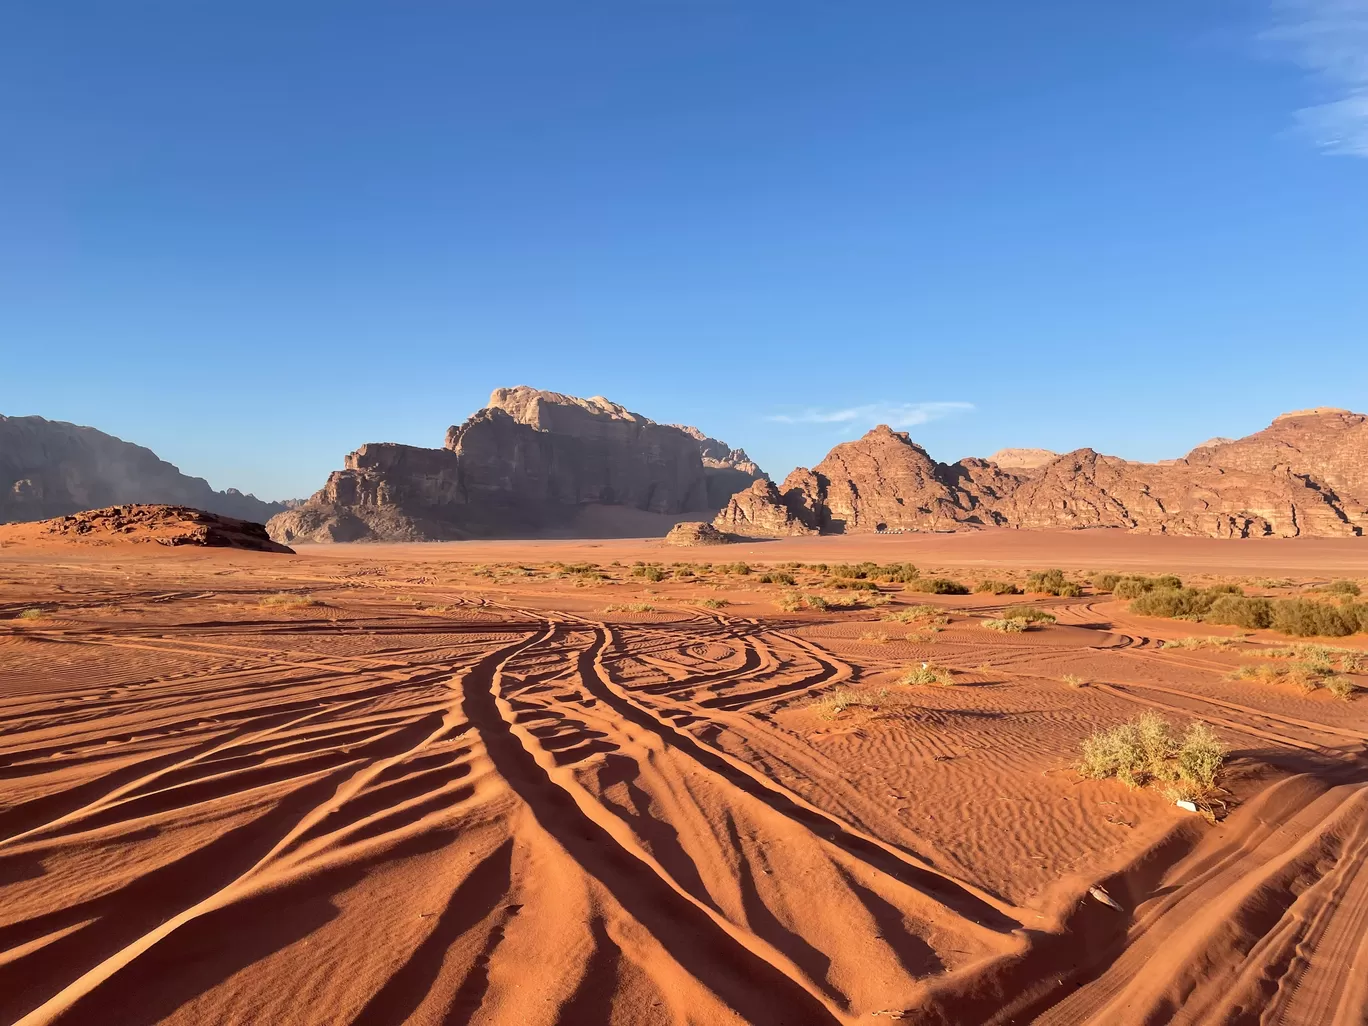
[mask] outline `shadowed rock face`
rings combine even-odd
[[[216,492],[205,480],[184,475],[175,466],[158,458],[152,451],[88,427],[36,417],[0,417],[0,522],[36,521],[96,508],[135,503],[162,503],[188,506],[226,516],[262,522],[287,508],[286,504],[265,502],[232,489]]]
[[[660,514],[715,511],[725,498],[709,504],[710,481],[697,436],[653,421],[600,397],[584,399],[524,387],[494,390],[488,406],[448,431],[442,450],[373,442],[348,455],[344,469],[333,473],[324,487],[303,506],[270,521],[271,536],[281,541],[421,540],[530,535],[564,526],[586,505],[623,506]]]
[[[1241,440],[1216,439],[1192,451],[1187,458],[1148,465],[1081,449],[1054,457],[1035,467],[1006,466],[972,457],[950,465],[935,462],[905,434],[880,426],[856,441],[836,446],[813,470],[797,469],[777,489],[752,489],[735,495],[715,521],[718,528],[739,534],[780,535],[815,529],[825,533],[895,530],[932,531],[973,529],[991,525],[1031,529],[1112,527],[1139,532],[1228,538],[1362,535],[1368,526],[1368,417],[1340,410],[1314,410],[1280,416],[1271,427]]]
[[[79,512],[35,523],[16,524],[0,528],[0,542],[10,541],[106,546],[125,544],[153,544],[165,546],[220,547],[291,554],[294,550],[270,540],[263,525],[182,506],[158,504],[129,504]]]

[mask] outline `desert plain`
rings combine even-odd
[[[904,563],[969,584],[1055,567],[1081,582],[1092,572],[1173,573],[1198,583],[1236,582],[1273,596],[1339,578],[1368,578],[1368,548],[1358,539],[1218,541],[1092,531],[798,538],[684,550],[636,540],[301,546],[297,555],[155,546],[46,544],[19,531],[0,543],[0,1021],[22,1024],[759,1023],[1257,1023],[1336,1026],[1368,1023],[1368,677],[1349,673],[1350,700],[1273,679],[1232,679],[1239,666],[1271,663],[1288,637],[1135,615],[1106,592],[1071,597],[919,594],[898,583],[838,591],[817,564]],[[1078,773],[1083,738],[1148,712],[1212,727],[1229,749],[1216,799],[1195,814],[1158,789]],[[982,625],[1024,601],[1056,620],[1004,634]],[[939,683],[900,683],[921,666],[942,671]],[[1334,645],[1368,651],[1363,634]]]

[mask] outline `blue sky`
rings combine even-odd
[[[188,472],[272,498],[309,494],[355,445],[376,439],[435,445],[497,386],[519,384],[615,399],[660,421],[691,423],[746,449],[777,477],[882,420],[895,422],[944,461],[1010,446],[1091,447],[1136,459],[1175,457],[1209,436],[1256,431],[1280,411],[1309,405],[1368,406],[1368,0],[1151,0],[1147,4],[972,2],[950,4],[629,0],[576,2],[73,1],[0,6],[0,411],[84,422],[149,446]]]

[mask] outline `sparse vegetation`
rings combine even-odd
[[[1064,674],[1062,678],[1063,683],[1072,688],[1079,688],[1086,687],[1088,682],[1085,678],[1074,674]]]
[[[1326,687],[1334,696],[1342,700],[1348,701],[1352,699],[1356,688],[1355,684],[1346,677],[1336,676],[1326,681]]]
[[[985,579],[980,581],[974,589],[976,593],[986,593],[996,595],[1017,595],[1022,593],[1021,589],[1013,583],[1008,581],[989,579]]]
[[[22,611],[18,614],[18,618],[24,620],[35,620],[43,618],[45,614],[40,608],[29,608]]]
[[[828,719],[834,718],[850,707],[869,708],[876,708],[891,696],[887,687],[876,691],[862,691],[846,687],[841,687],[834,690],[809,706],[821,716]]]
[[[867,630],[862,632],[859,637],[861,641],[880,644],[886,643],[890,640],[890,636],[886,632],[882,631]]]
[[[632,576],[642,578],[651,583],[657,583],[666,579],[669,573],[661,567],[648,564],[635,567],[632,571]]]
[[[757,578],[758,583],[763,584],[779,584],[789,586],[795,586],[796,580],[792,573],[777,570],[764,573]]]
[[[261,597],[260,605],[268,607],[295,608],[319,606],[324,605],[321,601],[311,596],[297,593],[281,592]]]
[[[1142,615],[1216,623],[1251,629],[1273,629],[1292,636],[1341,637],[1368,630],[1368,603],[1355,602],[1349,591],[1339,592],[1340,600],[1336,602],[1326,598],[1295,598],[1276,600],[1244,595],[1238,585],[1220,584],[1203,589],[1162,586],[1154,583],[1162,578],[1146,579],[1151,585],[1136,592],[1131,602],[1130,612]],[[1122,585],[1137,579],[1126,578],[1117,585],[1115,594],[1124,598]]]
[[[705,599],[699,604],[706,608],[714,609],[725,608],[730,604],[728,600],[714,597]]]
[[[1214,790],[1226,753],[1226,747],[1207,724],[1195,720],[1180,737],[1175,736],[1172,726],[1156,713],[1148,712],[1138,718],[1092,734],[1083,741],[1079,773],[1094,780],[1115,777],[1133,788],[1152,782],[1182,783],[1188,786],[1189,792],[1204,796]]]
[[[1098,573],[1090,576],[1089,581],[1096,592],[1112,592],[1123,576],[1115,573]]]
[[[1052,624],[1056,622],[1056,616],[1028,604],[1016,604],[1006,607],[1002,612],[1002,619],[1024,620],[1029,623]]]
[[[884,620],[906,623],[931,623],[944,625],[950,622],[948,615],[939,607],[927,604],[919,604],[888,611],[882,615]]]
[[[1067,579],[1062,570],[1052,569],[1046,571],[1029,573],[1026,580],[1025,591],[1029,593],[1046,594],[1062,597],[1077,597],[1082,595],[1082,589],[1080,585]]]
[[[982,627],[1005,633],[1016,633],[1025,632],[1029,626],[1028,620],[1015,618],[995,618],[982,621]]]
[[[628,612],[643,613],[656,611],[656,607],[648,603],[642,602],[635,603],[611,604],[604,608],[604,612]]]
[[[908,670],[899,677],[897,683],[904,685],[929,685],[952,686],[956,683],[953,672],[946,668],[930,663],[924,663],[921,667]]]
[[[1350,580],[1337,580],[1328,584],[1307,589],[1312,592],[1355,597],[1361,595],[1361,588],[1357,582]]]
[[[1233,647],[1238,643],[1238,639],[1223,637],[1209,637],[1194,636],[1168,640],[1161,642],[1161,649],[1210,649],[1227,650]]]
[[[938,577],[934,578],[918,578],[907,583],[907,589],[911,591],[934,594],[951,595],[962,595],[969,594],[969,589],[964,585],[949,578]]]

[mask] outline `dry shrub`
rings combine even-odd
[[[44,611],[38,608],[28,608],[18,614],[19,619],[30,621],[40,619],[44,617]]]
[[[909,670],[899,677],[897,683],[904,685],[928,685],[951,686],[956,683],[952,670],[932,664],[927,663],[920,667]]]
[[[969,589],[963,584],[948,578],[938,577],[934,578],[920,578],[907,582],[906,588],[910,591],[933,594],[954,595],[962,595],[969,594]]]
[[[1027,604],[1017,604],[1006,607],[1002,612],[1002,618],[1023,620],[1029,623],[1051,624],[1056,622],[1056,616]]]
[[[708,598],[701,601],[700,605],[707,608],[713,609],[717,609],[726,607],[730,604],[728,600],[720,598]]]
[[[859,635],[859,640],[867,642],[880,644],[886,643],[890,640],[890,636],[886,632],[880,631],[864,631]]]
[[[1212,648],[1225,651],[1238,643],[1238,639],[1222,637],[1202,637],[1194,636],[1163,641],[1161,645],[1162,649],[1201,649]]]
[[[1007,618],[999,618],[982,620],[982,627],[1005,633],[1018,633],[1026,631],[1029,625],[1025,619]]]
[[[944,610],[936,606],[924,604],[905,607],[887,612],[883,616],[884,620],[906,623],[925,623],[948,624],[950,621]]]
[[[263,597],[259,602],[260,606],[290,608],[311,607],[324,605],[321,601],[311,596],[293,593],[281,592]]]
[[[648,603],[642,602],[635,603],[617,604],[612,604],[604,608],[604,612],[634,612],[639,613],[652,612],[656,611],[656,607]]]
[[[1346,677],[1338,676],[1329,679],[1325,685],[1332,695],[1344,701],[1352,700],[1356,689],[1355,684]]]
[[[1080,676],[1072,674],[1066,674],[1060,679],[1068,686],[1072,688],[1079,688],[1086,687],[1088,683],[1086,679]]]
[[[1052,569],[1046,571],[1029,573],[1026,580],[1025,590],[1030,593],[1047,594],[1063,597],[1077,597],[1082,595],[1082,588],[1077,583],[1069,581],[1060,569]]]
[[[757,582],[761,584],[778,584],[788,586],[794,586],[796,581],[793,575],[786,571],[768,571],[757,578]]]
[[[843,687],[835,690],[813,703],[810,707],[824,718],[833,719],[850,707],[877,708],[881,702],[886,702],[890,694],[887,687],[874,692],[862,691]]]
[[[1021,589],[1011,582],[993,579],[984,579],[973,589],[978,593],[987,593],[995,595],[1013,595],[1022,594]]]
[[[1079,771],[1083,776],[1095,779],[1114,777],[1133,787],[1152,782],[1179,782],[1205,793],[1214,788],[1226,754],[1226,747],[1207,724],[1193,721],[1181,737],[1176,737],[1170,724],[1156,713],[1148,712],[1138,718],[1092,734],[1083,741]]]

